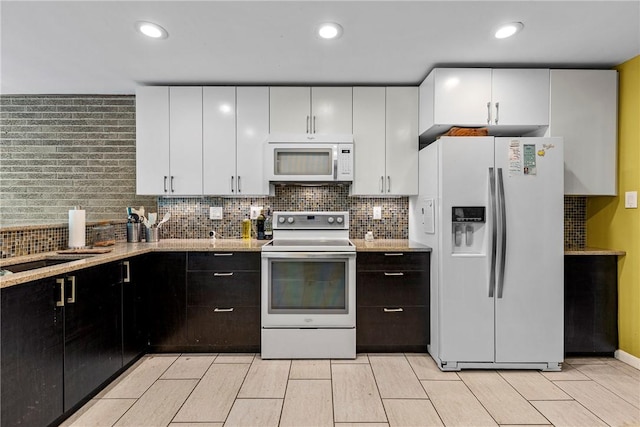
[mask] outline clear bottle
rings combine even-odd
[[[265,219],[264,210],[261,210],[256,220],[257,235],[257,239],[260,240],[264,240],[265,238]]]
[[[266,240],[271,240],[273,237],[273,228],[272,217],[271,213],[270,208],[267,208],[267,212],[265,221],[264,230],[264,236]]]
[[[248,216],[242,221],[242,228],[241,235],[242,239],[250,239],[251,237],[251,221]]]

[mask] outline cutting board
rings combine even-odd
[[[60,250],[56,252],[59,254],[101,254],[110,252],[114,249],[112,248],[76,248],[78,249],[74,249]]]

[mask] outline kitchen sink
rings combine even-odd
[[[38,260],[15,264],[1,267],[2,270],[6,270],[12,273],[17,273],[61,264],[84,259],[92,257],[94,255],[72,256],[67,256],[59,255],[57,256],[51,256]]]

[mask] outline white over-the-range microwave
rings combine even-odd
[[[324,182],[349,183],[353,181],[354,152],[353,135],[349,134],[334,134],[330,135],[314,134],[295,135],[287,134],[271,134],[267,141],[265,150],[265,173],[269,181],[275,183],[286,182],[303,183],[308,182],[312,183]]]

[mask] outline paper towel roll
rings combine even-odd
[[[69,210],[69,248],[81,248],[86,246],[86,211],[79,209],[75,209],[73,210]]]

